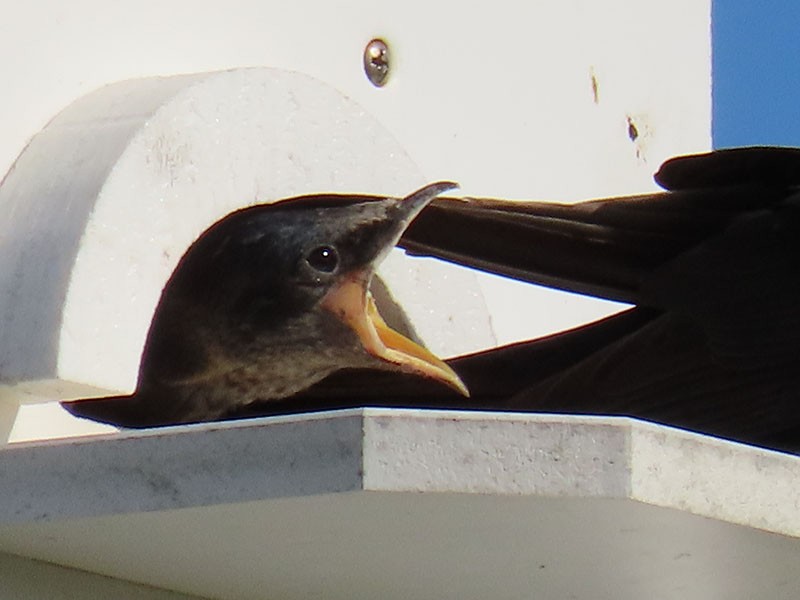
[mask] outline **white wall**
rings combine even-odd
[[[650,177],[664,157],[710,148],[710,9],[709,0],[580,0],[527,3],[504,0],[471,6],[458,2],[410,0],[394,6],[358,0],[347,2],[286,2],[241,0],[218,3],[172,0],[125,2],[33,0],[6,10],[0,29],[0,75],[4,80],[0,126],[0,172],[6,172],[29,139],[68,103],[106,83],[128,78],[263,65],[299,70],[335,86],[359,102],[390,130],[429,178],[459,180],[465,194],[569,201],[655,189]],[[544,334],[600,316],[613,309],[598,302],[487,277],[482,285],[499,343]],[[393,48],[393,71],[388,86],[379,90],[365,80],[360,55],[368,39],[383,36]],[[35,407],[18,422],[15,439],[41,436],[54,408]],[[639,131],[635,141],[629,138],[629,122]],[[64,432],[57,424],[51,434]]]
[[[619,193],[650,186],[649,175],[668,154],[707,149],[710,141],[710,73],[709,2],[700,0],[581,0],[528,3],[503,0],[466,7],[458,2],[411,0],[395,6],[352,0],[348,2],[286,2],[242,0],[219,3],[170,0],[108,3],[100,0],[35,0],[14,6],[0,29],[0,49],[6,58],[0,67],[5,84],[1,116],[0,171],[6,171],[29,138],[70,101],[106,83],[128,78],[261,65],[299,70],[339,87],[380,118],[432,177],[456,178],[470,194],[568,199]],[[379,90],[367,83],[361,68],[361,51],[366,42],[375,35],[384,36],[394,49],[395,67],[390,84]],[[627,117],[634,118],[642,135],[637,145],[627,138]],[[582,176],[564,179],[566,167]],[[597,82],[597,103],[592,91],[592,75]]]

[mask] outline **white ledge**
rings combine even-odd
[[[465,598],[563,597],[584,598],[791,598],[800,586],[800,506],[800,458],[622,418],[373,409],[361,409],[311,415],[192,426],[7,447],[0,454],[0,550],[189,594],[213,598],[406,598],[410,597]]]

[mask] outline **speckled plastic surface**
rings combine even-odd
[[[189,594],[218,598],[258,598],[265,589],[282,598],[396,598],[421,597],[465,598],[574,598],[793,599],[800,588],[800,458],[626,419],[513,414],[363,409],[312,415],[204,425],[32,444],[12,445],[0,452],[0,550]]]

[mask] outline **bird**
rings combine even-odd
[[[419,344],[390,328],[380,315],[369,289],[376,267],[396,243],[406,226],[434,197],[456,186],[449,181],[430,184],[404,198],[333,194],[311,195],[234,211],[211,226],[186,251],[164,287],[145,342],[136,388],[130,395],[62,402],[62,406],[73,415],[126,428],[140,428],[219,420],[250,404],[288,397],[308,387],[336,370],[355,367],[413,373],[438,380],[461,395],[469,393],[449,366]]]
[[[447,360],[471,392],[464,398],[428,380],[355,369],[336,373],[292,397],[265,406],[255,403],[235,416],[259,416],[365,405],[628,416],[790,453],[800,449],[800,148],[744,147],[676,157],[665,162],[654,176],[663,192],[591,200],[572,204],[468,198],[436,198],[406,229],[398,244],[412,254],[437,258],[532,283],[626,303],[633,307],[604,319],[545,337]],[[518,306],[519,311],[537,310],[535,306]]]
[[[445,363],[427,360],[435,373],[374,360],[369,364],[344,363],[268,399],[247,393],[249,381],[222,391],[248,396],[213,414],[213,419],[235,419],[364,406],[379,406],[628,416],[777,450],[800,452],[800,361],[796,350],[800,344],[800,281],[800,148],[744,147],[676,157],[665,162],[654,176],[663,192],[590,200],[573,204],[476,198],[434,198],[412,219],[409,215],[384,248],[396,242],[410,254],[437,258],[536,284],[627,303],[633,307],[601,320],[541,338],[448,359]],[[145,383],[159,363],[186,352],[185,365],[177,372],[198,373],[192,353],[197,341],[187,307],[198,300],[190,294],[168,320],[175,329],[162,329],[158,312],[146,347],[136,397],[165,398]],[[252,271],[238,271],[240,279],[227,284],[228,291],[251,285]],[[155,419],[105,419],[126,426],[151,426]],[[188,374],[184,379],[199,389],[210,383]],[[453,187],[439,183],[430,193],[434,197]],[[72,412],[85,409],[91,400],[67,405]],[[295,208],[313,207],[317,201],[300,199]],[[151,400],[132,413],[153,410]],[[379,202],[378,197],[361,197],[364,202]],[[174,394],[176,384],[160,385]],[[536,306],[519,306],[520,311],[536,310]],[[210,264],[197,269],[221,269]]]

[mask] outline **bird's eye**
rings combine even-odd
[[[326,273],[332,273],[337,268],[338,262],[338,255],[335,249],[329,246],[320,246],[315,248],[307,255],[306,260],[311,267],[318,271]]]

